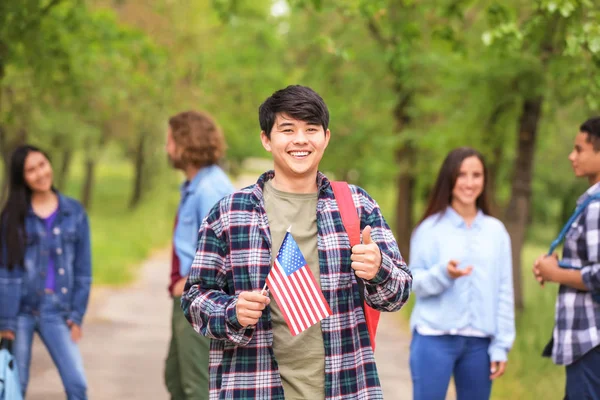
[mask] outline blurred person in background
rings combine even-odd
[[[227,175],[217,164],[224,155],[226,145],[222,132],[211,116],[201,112],[187,111],[173,116],[169,119],[166,143],[166,150],[171,166],[182,171],[186,177],[180,188],[181,197],[176,216],[173,238],[171,272],[169,291],[173,299],[173,309],[171,323],[171,337],[165,369],[165,382],[172,400],[201,400],[208,399],[208,363],[210,339],[197,334],[186,320],[181,308],[181,296],[196,250],[199,229],[203,219],[215,203],[234,189]]]
[[[14,339],[14,352],[24,395],[28,384],[33,338],[35,331],[40,336],[57,368],[69,400],[87,399],[87,386],[81,354],[77,344],[82,336],[82,324],[89,298],[91,282],[91,260],[89,224],[87,214],[79,202],[60,193],[53,186],[53,171],[48,156],[38,148],[25,144],[14,151],[10,163],[10,180],[8,198],[0,216],[0,323],[0,334],[3,338]]]
[[[544,350],[543,355],[551,358],[555,364],[566,366],[566,378],[565,399],[570,400],[583,399],[600,400],[600,116],[584,121],[575,137],[574,146],[569,158],[576,176],[587,178],[590,185],[589,189],[578,198],[577,205],[582,207],[581,212],[571,223],[566,225],[563,232],[565,240],[562,258],[559,262],[557,254],[543,254],[534,262],[533,273],[539,283],[551,282],[559,284],[556,306],[555,323],[552,338]]]
[[[458,400],[472,400],[490,399],[492,381],[504,374],[508,353],[515,339],[511,246],[510,238],[503,224],[491,216],[486,190],[487,172],[483,157],[477,150],[462,146],[450,152],[443,163],[422,220],[413,233],[411,240],[411,257],[409,265],[414,277],[413,285],[416,301],[411,317],[412,340],[410,348],[410,366],[413,384],[413,399],[418,400],[445,400],[450,379],[453,375]]]

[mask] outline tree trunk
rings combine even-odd
[[[501,206],[497,198],[496,187],[496,183],[498,178],[498,174],[504,155],[504,143],[497,139],[496,127],[501,117],[514,103],[506,101],[496,105],[489,117],[485,129],[486,141],[493,144],[486,160],[488,176],[486,184],[486,188],[491,209],[493,215],[498,216],[502,215]]]
[[[64,191],[72,159],[73,153],[72,149],[65,149],[62,154],[60,167],[58,169],[58,173],[56,181],[56,186],[60,191]]]
[[[145,144],[147,135],[141,131],[138,138],[137,148],[135,156],[135,169],[134,184],[132,196],[130,200],[129,207],[131,209],[135,208],[138,205],[142,198],[143,188],[143,183],[145,176],[144,172],[145,160]]]
[[[525,238],[530,211],[531,187],[536,137],[543,99],[541,96],[536,98],[528,99],[523,103],[519,126],[517,157],[513,172],[511,196],[505,217],[506,226],[511,238],[512,246],[513,277],[515,305],[518,310],[522,310],[524,306],[521,273],[521,251]]]
[[[396,232],[396,239],[403,258],[408,262],[409,258],[410,242],[413,227],[414,189],[416,181],[412,168],[414,164],[414,156],[415,152],[411,142],[407,140],[396,152],[396,161],[400,167],[397,182],[396,224],[395,228]],[[394,109],[394,116],[396,124],[396,134],[401,135],[404,128],[410,123],[411,119],[407,112],[408,107],[412,99],[412,93],[406,93],[401,84],[397,84],[396,91],[398,94],[398,101]]]
[[[397,196],[396,213],[396,237],[399,248],[404,259],[408,262],[410,246],[410,238],[412,233],[413,225],[414,188],[416,180],[412,172],[409,168],[412,160],[412,154],[414,154],[414,150],[411,145],[407,145],[397,151],[397,163],[406,165],[400,172],[397,178],[397,188],[398,192]]]
[[[94,181],[95,170],[96,162],[92,157],[88,156],[85,163],[85,175],[83,189],[82,187],[81,201],[85,209],[89,211],[91,207],[91,203]]]

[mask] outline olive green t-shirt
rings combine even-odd
[[[275,300],[271,295],[270,307],[273,331],[273,349],[282,380],[286,400],[324,399],[325,357],[324,346],[320,322],[316,324],[294,337],[291,333]],[[291,227],[290,232],[300,249],[317,282],[320,287],[320,277],[317,238],[317,222],[316,213],[318,197],[318,193],[302,194],[288,193],[280,191],[274,188],[271,181],[266,181],[264,189],[264,199],[272,240],[272,260],[276,258],[287,229]]]

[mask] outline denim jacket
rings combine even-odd
[[[38,315],[40,300],[44,296],[45,282],[50,252],[54,253],[56,274],[55,289],[59,308],[66,319],[81,325],[87,306],[91,283],[91,259],[89,226],[87,214],[81,204],[74,199],[58,194],[59,198],[58,214],[51,229],[51,235],[48,235],[43,221],[30,208],[25,218],[26,246],[23,266],[19,266],[10,270],[4,265],[0,265],[0,330],[16,331],[16,320],[18,315],[24,313]]]

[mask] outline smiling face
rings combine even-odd
[[[53,171],[49,161],[41,152],[33,151],[26,156],[23,173],[25,182],[30,189],[34,192],[46,192],[51,190],[53,182]]]
[[[324,130],[322,125],[318,125],[295,119],[283,113],[278,113],[269,137],[261,131],[261,140],[264,148],[273,154],[275,173],[278,180],[292,182],[314,177],[315,181],[320,161],[329,142],[330,136],[330,130]]]
[[[485,185],[484,178],[484,166],[477,156],[471,156],[464,159],[461,164],[457,178],[452,191],[452,204],[464,207],[475,206],[478,198],[482,193]]]

